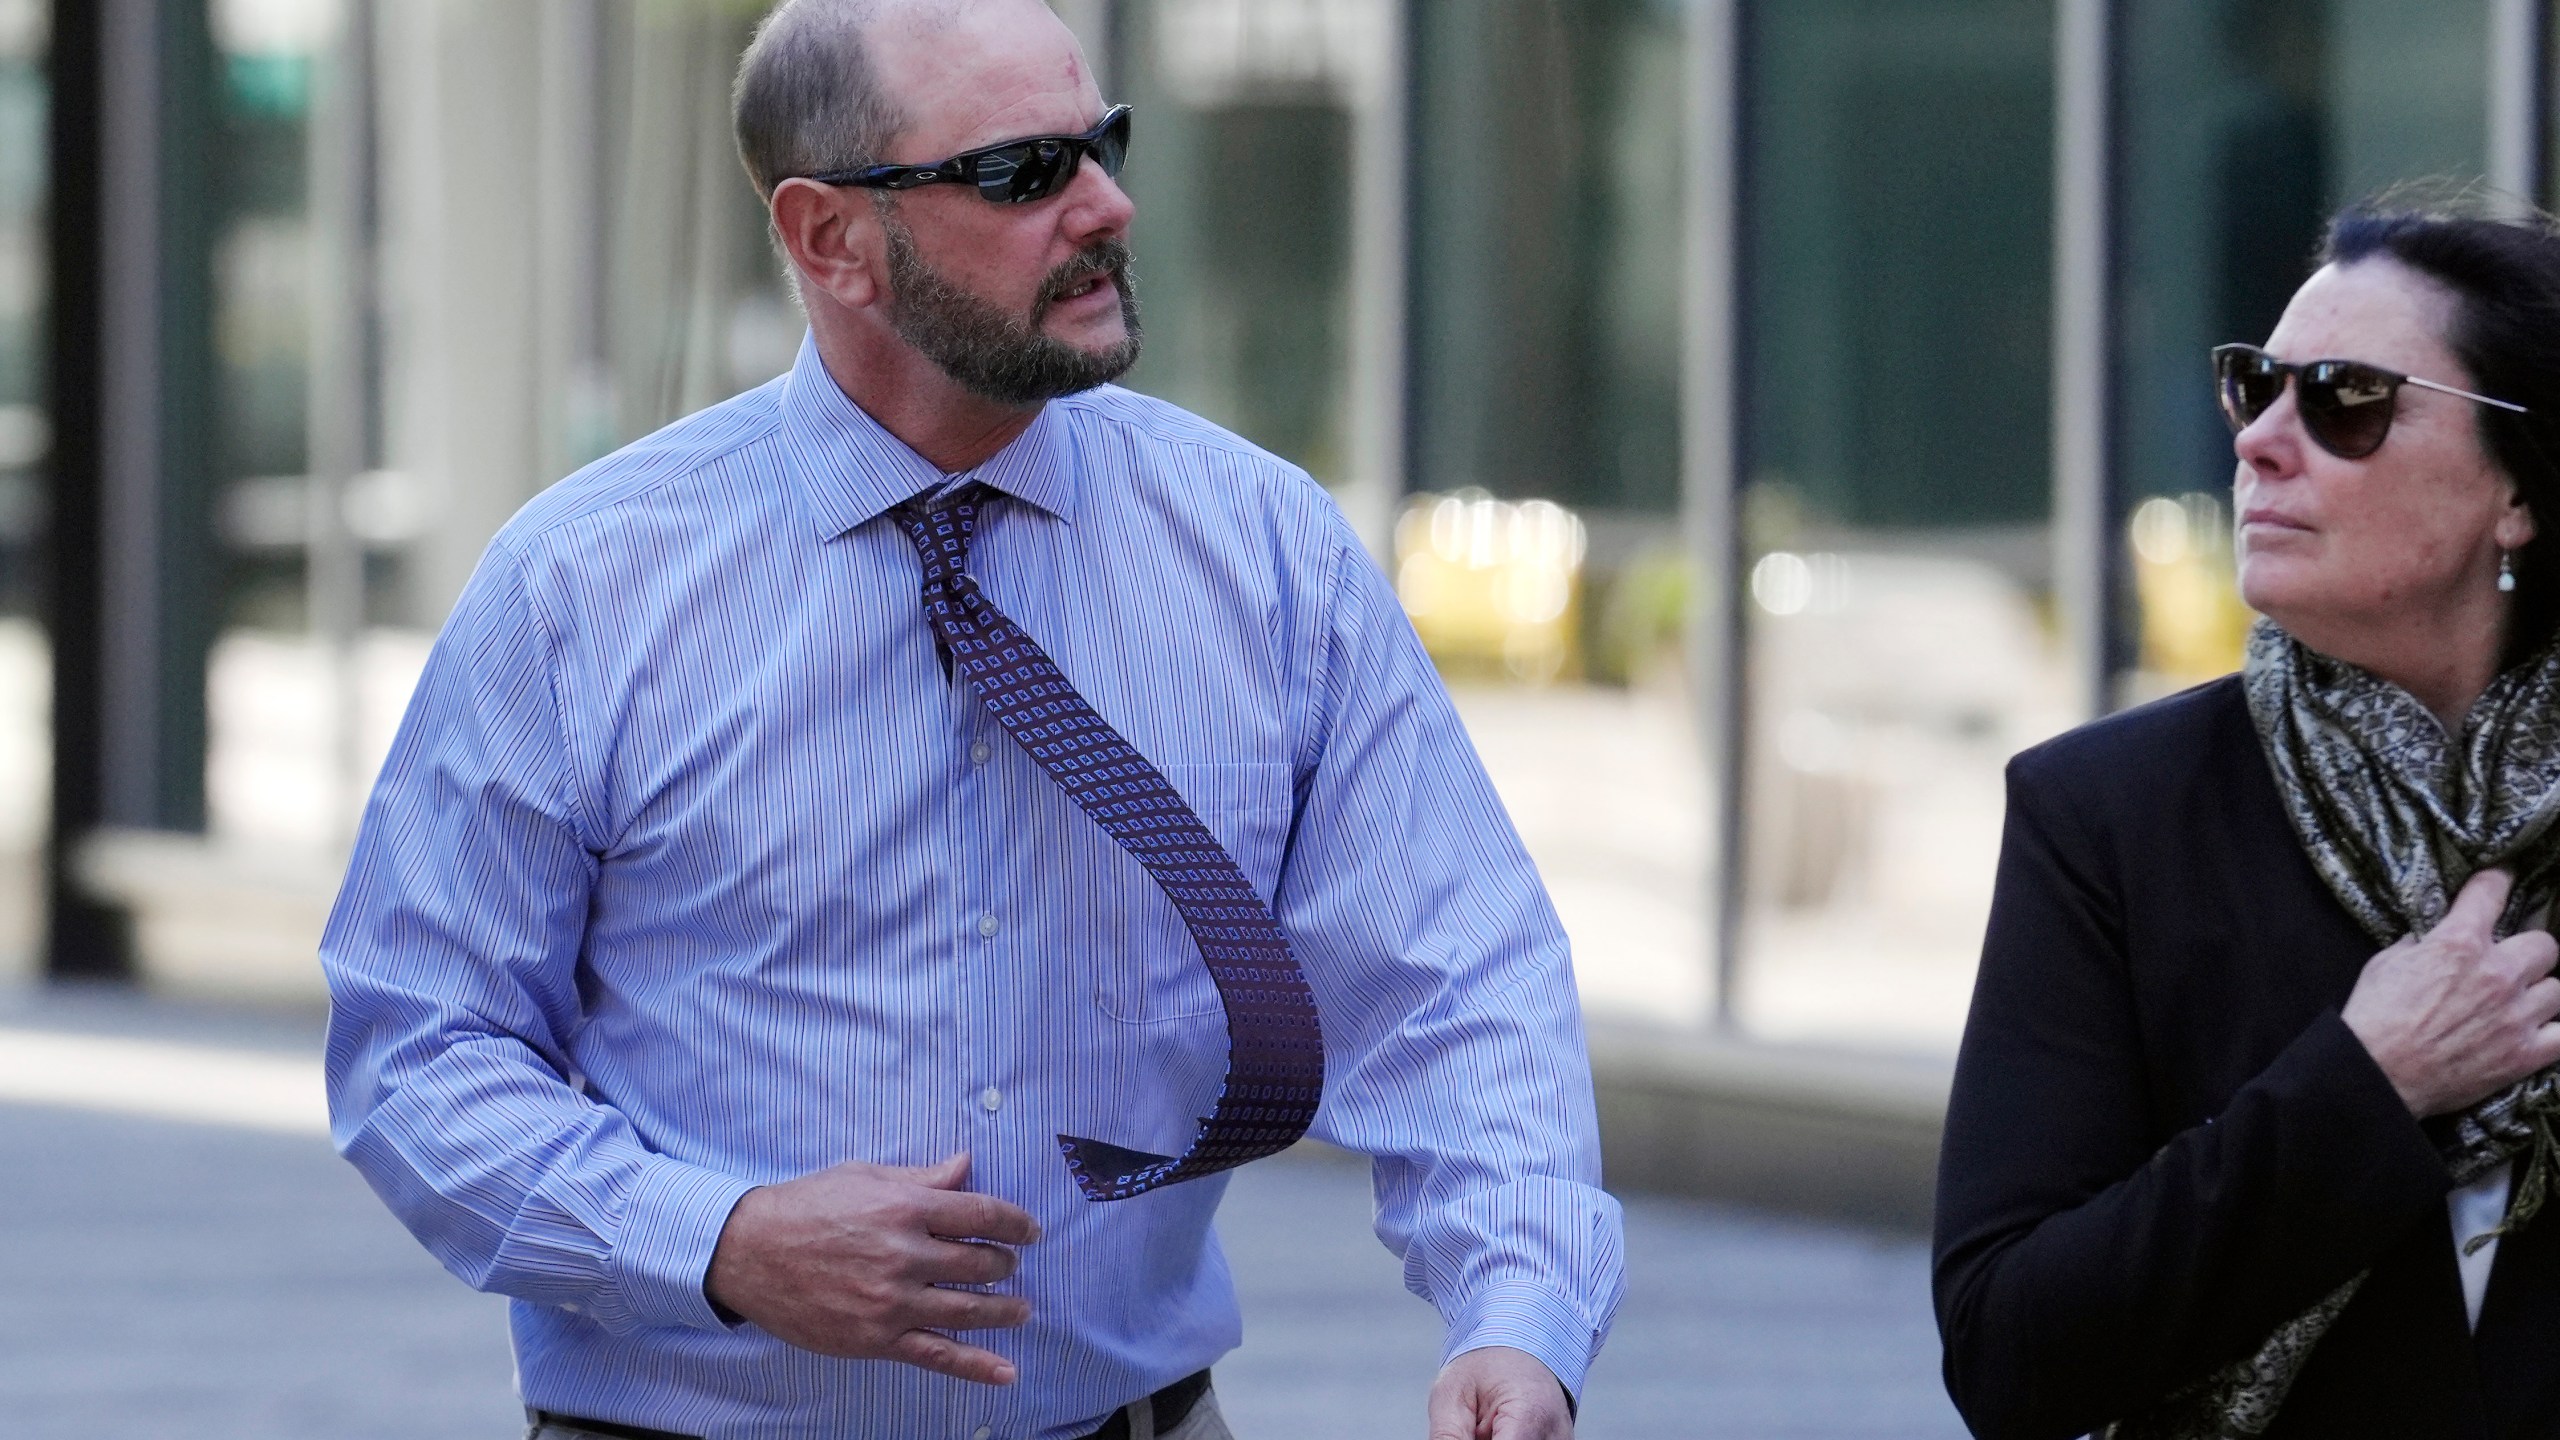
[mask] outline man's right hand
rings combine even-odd
[[[2493,927],[2512,889],[2512,876],[2502,869],[2474,874],[2429,934],[2403,939],[2369,961],[2344,1008],[2343,1017],[2411,1110],[2419,1119],[2462,1109],[2560,1060],[2560,981],[2551,974],[2560,945],[2544,930],[2523,931],[2493,943]]]
[[[711,1301],[793,1346],[836,1357],[895,1360],[974,1382],[1007,1386],[1018,1377],[1013,1362],[944,1333],[1022,1325],[1031,1312],[1024,1298],[943,1287],[993,1284],[1012,1276],[1019,1261],[1008,1247],[1036,1242],[1040,1228],[1028,1212],[990,1196],[964,1191],[971,1160],[965,1152],[930,1167],[896,1167],[854,1162],[750,1191],[735,1205],[717,1244],[704,1285]]]

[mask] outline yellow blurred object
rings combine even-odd
[[[2141,622],[2141,664],[2167,688],[2182,687],[2230,673],[2241,666],[2247,633],[2254,617],[2238,593],[2229,524],[2221,503],[2213,496],[2197,493],[2175,498],[2155,497],[2136,507],[2129,528]]]
[[[1577,667],[1581,571],[1586,545],[1584,524],[1572,512],[1545,500],[1508,503],[1478,489],[1444,494],[1417,494],[1409,499],[1394,529],[1395,575],[1399,599],[1435,662],[1453,674],[1494,675],[1541,685]]]

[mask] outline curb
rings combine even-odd
[[[1604,1179],[1611,1190],[1673,1194],[1926,1234],[1932,1216],[1937,1156],[1953,1061],[1779,1045],[1594,1023],[1589,1038],[1603,1149]]]

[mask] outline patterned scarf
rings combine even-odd
[[[2318,655],[2262,619],[2250,636],[2243,679],[2247,701],[2294,829],[2323,879],[2379,947],[2433,928],[2463,884],[2480,869],[2506,864],[2517,874],[2514,892],[2496,930],[2502,936],[2546,912],[2560,879],[2560,644],[2499,675],[2468,713],[2456,738],[2410,693],[2359,668]],[[2174,1393],[2152,1408],[2103,1429],[2104,1440],[2250,1440],[2266,1431],[2311,1352],[2366,1278],[2360,1274],[2274,1333],[2253,1355]],[[2517,1083],[2458,1115],[2442,1156],[2457,1186],[2470,1184],[2522,1155],[2531,1157],[2496,1235],[2530,1221],[2560,1173],[2560,1066]]]

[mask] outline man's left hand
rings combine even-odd
[[[1429,1401],[1430,1440],[1571,1440],[1575,1427],[1566,1394],[1558,1379],[1538,1360],[1521,1349],[1493,1346],[1464,1352],[1449,1362],[1433,1387]]]

